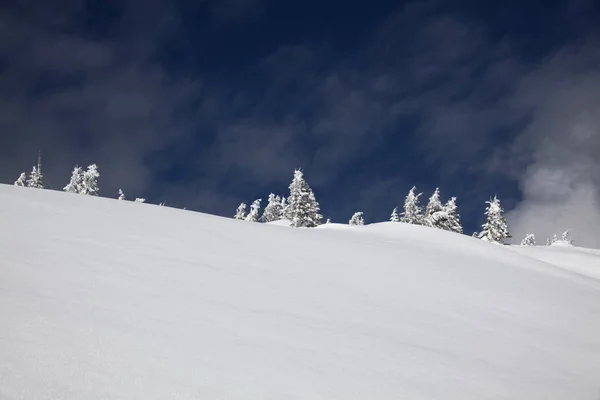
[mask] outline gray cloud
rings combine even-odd
[[[542,239],[555,233],[559,234],[566,229],[572,229],[578,243],[585,246],[600,247],[600,116],[599,112],[600,102],[600,53],[597,40],[588,43],[568,46],[544,61],[539,68],[524,76],[520,82],[513,101],[517,106],[530,110],[532,116],[530,123],[512,147],[512,156],[523,158],[523,154],[529,155],[530,162],[520,180],[524,201],[508,215],[515,236],[519,238],[526,233],[534,233]]]

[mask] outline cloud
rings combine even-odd
[[[4,133],[0,141],[2,180],[10,182],[22,170],[28,170],[35,161],[38,149],[43,150],[47,186],[60,190],[64,185],[74,164],[98,163],[102,179],[101,194],[111,196],[119,187],[140,196],[152,181],[152,172],[145,159],[169,142],[185,134],[182,124],[174,115],[181,104],[192,98],[197,87],[196,82],[174,81],[160,65],[152,61],[159,33],[166,34],[177,19],[172,9],[163,2],[142,3],[136,0],[121,3],[104,24],[113,28],[108,32],[96,32],[81,24],[89,17],[88,2],[71,0],[57,3],[29,1],[26,8],[21,2],[10,5],[2,15],[0,24],[5,30],[0,41],[0,58],[4,67],[0,80],[0,113],[7,117],[0,119],[0,130]]]
[[[520,181],[524,199],[508,216],[515,236],[520,237],[527,233],[535,233],[540,239],[571,228],[578,244],[600,248],[600,116],[598,109],[600,102],[600,73],[597,68],[600,62],[600,53],[597,40],[585,43],[566,46],[543,62],[539,68],[522,77],[513,100],[517,106],[529,110],[531,114],[530,123],[515,142],[511,150],[514,156],[523,158],[523,154],[527,154],[530,160]]]

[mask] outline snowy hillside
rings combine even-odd
[[[462,235],[394,222],[354,227],[331,224],[314,229],[299,229],[240,221],[146,204],[0,185],[0,399],[313,399],[597,399],[600,395],[600,273],[600,254],[583,249],[524,248],[493,245]]]

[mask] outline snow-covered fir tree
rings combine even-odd
[[[552,243],[551,239],[548,237],[546,240],[546,246],[550,246]]]
[[[259,216],[260,204],[262,200],[263,199],[257,199],[252,203],[250,207],[250,211],[246,217],[246,221],[251,222],[258,222]]]
[[[26,185],[26,173],[24,172],[22,172],[19,177],[14,183],[14,186],[18,186],[23,187]]]
[[[482,225],[483,229],[479,234],[479,238],[492,243],[504,244],[504,240],[511,237],[509,233],[505,219],[503,216],[503,210],[499,200],[496,195],[494,198],[486,202],[487,206],[485,214],[487,215],[487,219],[486,223]]]
[[[523,240],[521,241],[521,245],[524,246],[536,246],[535,234],[527,234]]]
[[[456,197],[452,197],[442,206],[442,210],[434,213],[430,218],[431,226],[457,233],[462,233],[463,231],[462,226],[460,220],[460,216],[457,211]]]
[[[126,196],[125,196],[123,191],[121,190],[123,189],[119,189],[119,193],[118,191],[119,197],[118,195],[118,200],[126,200]]]
[[[90,164],[87,168],[82,177],[80,194],[87,195],[97,196],[99,190],[97,180],[99,176],[98,168],[96,164]]]
[[[245,220],[246,214],[246,203],[244,203],[242,202],[238,207],[234,216],[234,219],[241,220]]]
[[[296,227],[314,227],[320,225],[322,221],[319,204],[316,200],[313,192],[304,178],[302,170],[295,170],[293,180],[289,186],[290,194],[287,200],[286,216],[291,222],[291,226]]]
[[[265,223],[270,222],[277,221],[283,218],[283,211],[282,200],[280,196],[276,196],[275,194],[271,193],[269,196],[267,205],[264,209],[263,214],[260,219],[260,221]]]
[[[330,224],[331,222],[330,218],[327,218],[326,222],[324,223],[326,224]]]
[[[398,207],[395,207],[393,210],[393,211],[390,216],[390,221],[393,222],[400,222],[400,217],[398,211]]]
[[[63,189],[65,192],[79,194],[83,191],[83,176],[84,172],[83,172],[81,167],[75,166],[72,172],[71,178],[69,182]]]
[[[43,189],[44,188],[43,183],[43,175],[41,171],[41,169],[39,169],[35,166],[34,165],[27,181],[27,186],[30,187],[34,188]]]
[[[413,187],[409,192],[409,193],[406,197],[404,205],[404,210],[401,216],[401,222],[412,224],[423,225],[424,221],[423,212],[419,202],[419,198],[423,193],[416,194],[416,187]]]
[[[557,242],[558,242],[558,238],[556,234],[554,234],[551,240],[551,244],[553,244]]]
[[[349,225],[357,225],[361,226],[364,225],[363,212],[355,212],[349,221]]]
[[[573,245],[573,240],[571,232],[571,230],[566,230],[566,231],[562,233],[561,239],[564,243],[569,245]]]
[[[443,211],[443,207],[440,199],[439,188],[436,188],[429,200],[425,210],[424,220],[426,225],[433,227],[440,228],[441,221],[443,220],[442,216],[438,214],[437,217],[435,214]]]

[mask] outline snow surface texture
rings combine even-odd
[[[0,185],[0,399],[309,399],[597,399],[600,395],[600,282],[596,273],[571,272],[574,264],[585,270],[600,268],[600,254],[577,248],[543,249],[493,245],[467,236],[424,227],[393,223],[358,226],[331,224],[311,229],[252,223],[145,204],[36,189]],[[539,256],[559,264],[535,260]]]

